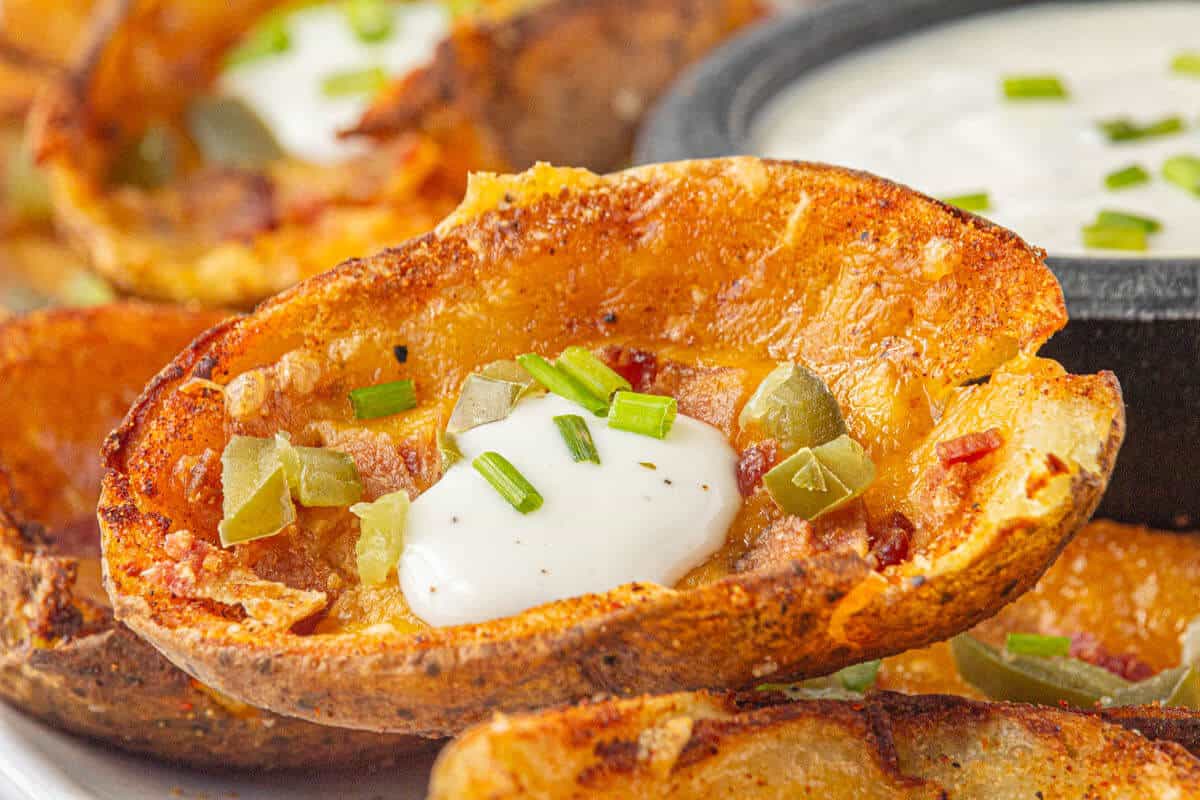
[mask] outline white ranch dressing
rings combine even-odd
[[[1150,237],[1149,255],[1200,254],[1200,199],[1161,179],[1160,168],[1167,156],[1200,152],[1200,79],[1172,74],[1169,61],[1179,51],[1200,49],[1200,3],[1149,1],[1120,3],[1053,3],[972,17],[848,56],[810,74],[776,99],[755,124],[754,150],[762,155],[838,163],[880,174],[939,197],[987,190],[993,207],[983,214],[1054,254],[1117,253],[1083,249],[1079,231],[1101,208],[1128,211],[1160,219],[1164,230]],[[1174,113],[1183,116],[1189,129],[1184,133],[1128,143],[1111,144],[1096,127],[1096,120],[1128,115],[1142,124]],[[1005,101],[999,88],[1004,75],[1053,74],[1063,79],[1072,95],[1068,101]],[[1103,187],[1105,174],[1138,162],[1154,175],[1150,184],[1114,192]]]
[[[380,67],[391,77],[399,77],[428,61],[451,24],[446,8],[438,2],[393,3],[395,16],[392,34],[381,42],[365,43],[356,36],[339,4],[333,3],[298,9],[288,14],[286,22],[292,41],[288,50],[227,69],[218,82],[219,92],[240,98],[256,111],[288,154],[317,163],[335,163],[362,151],[363,143],[338,139],[337,132],[354,126],[372,98],[367,94],[338,97],[327,97],[321,90],[322,80],[333,74]]]
[[[461,433],[455,438],[464,456],[439,481],[413,502],[407,519],[404,550],[398,568],[401,587],[414,614],[434,626],[466,624],[512,615],[550,601],[611,589],[633,581],[672,585],[722,546],[741,502],[736,479],[736,454],[720,430],[680,414],[665,440],[607,428],[606,421],[555,395],[523,400],[508,418]],[[507,458],[544,497],[543,507],[524,516],[512,508],[471,465],[472,458],[491,450]],[[575,413],[586,418],[602,464],[574,463],[551,417]]]

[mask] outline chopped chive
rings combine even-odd
[[[984,192],[966,194],[941,198],[943,202],[969,212],[982,212],[990,209],[990,198],[988,193]]]
[[[291,46],[291,37],[283,15],[271,14],[265,18],[241,40],[239,44],[225,54],[224,62],[225,68],[232,68],[286,52]]]
[[[342,4],[342,10],[356,37],[361,41],[368,43],[380,42],[389,38],[393,32],[394,22],[394,13],[390,0],[345,0]]]
[[[1105,175],[1104,182],[1107,189],[1116,190],[1141,184],[1150,181],[1150,174],[1141,165],[1133,164]]]
[[[1171,69],[1173,72],[1196,77],[1200,77],[1200,51],[1184,51],[1175,55],[1171,62]]]
[[[325,96],[333,98],[365,94],[370,95],[379,91],[387,82],[387,73],[380,67],[370,67],[365,69],[334,73],[323,78],[321,82],[321,91]]]
[[[1121,117],[1098,121],[1097,125],[1111,142],[1133,141],[1176,133],[1183,131],[1185,127],[1184,119],[1177,115],[1172,115],[1144,125],[1140,125],[1127,117]]]
[[[479,472],[498,493],[518,511],[523,514],[536,510],[542,506],[543,498],[515,467],[500,454],[489,451],[478,456],[471,464]]]
[[[1165,161],[1162,168],[1163,178],[1195,194],[1200,196],[1200,157],[1189,155],[1179,155],[1170,158]]]
[[[627,391],[620,391],[614,396],[608,422],[609,427],[662,439],[668,434],[677,415],[677,401],[671,397],[644,394]]]
[[[556,366],[579,382],[593,394],[608,401],[616,391],[632,389],[631,383],[584,347],[573,346],[565,349],[556,361]]]
[[[392,415],[417,406],[413,381],[405,379],[402,380],[353,390],[348,394],[357,419],[372,419]]]
[[[570,414],[553,417],[553,421],[557,427],[571,455],[573,461],[577,463],[586,462],[600,464],[600,458],[585,420],[579,415]]]
[[[608,408],[608,402],[592,393],[582,384],[563,370],[557,367],[538,355],[530,353],[518,356],[516,360],[523,368],[548,390],[582,406],[598,416],[603,416]]]
[[[1109,226],[1097,224],[1093,224],[1083,227],[1082,232],[1083,243],[1086,247],[1096,249],[1135,251],[1143,251],[1147,249],[1147,235],[1144,229],[1135,227],[1119,226]]]
[[[1022,633],[1007,633],[1005,648],[1009,653],[1017,655],[1046,656],[1066,656],[1070,654],[1071,638],[1064,636],[1052,636]]]
[[[1103,210],[1098,213],[1095,225],[1110,227],[1129,227],[1141,229],[1147,233],[1154,233],[1160,231],[1162,226],[1158,220],[1125,212],[1109,210]]]
[[[1005,77],[1002,82],[1003,92],[1006,98],[1013,100],[1027,100],[1064,99],[1068,98],[1068,92],[1064,84],[1058,77],[1050,75],[1020,75]]]

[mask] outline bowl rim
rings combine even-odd
[[[853,51],[864,49],[921,30],[982,13],[1003,11],[1025,5],[1070,2],[1130,2],[1126,0],[887,0],[827,0],[818,6],[792,9],[755,26],[685,72],[649,114],[636,142],[635,164],[750,154],[750,131],[759,112],[780,92],[799,77]],[[1200,319],[1200,254],[1194,257],[1048,255],[1047,262],[1061,281],[1071,317],[1103,319]]]

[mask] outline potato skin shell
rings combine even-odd
[[[492,800],[650,797],[678,799],[726,796],[746,799],[817,796],[827,798],[1034,797],[1046,798],[1195,796],[1200,790],[1200,761],[1171,740],[1150,741],[1107,715],[1001,703],[980,703],[953,696],[874,693],[860,701],[788,700],[778,693],[711,694],[702,692],[598,703],[532,715],[496,718],[465,733],[441,753],[432,774],[430,800]]]
[[[666,273],[655,276],[654,311],[618,310],[637,336],[659,341],[665,329],[684,317],[694,325],[680,335],[705,344],[720,333],[756,355],[770,352],[744,320],[718,328],[709,319],[737,308],[726,298],[713,299],[714,284],[752,283],[743,272],[783,227],[792,236],[796,204],[815,210],[806,237],[830,260],[862,248],[867,264],[876,247],[899,247],[889,270],[909,263],[925,236],[962,256],[956,267],[972,302],[963,305],[955,295],[938,295],[953,317],[935,328],[937,350],[918,367],[934,385],[956,386],[975,375],[979,352],[999,335],[1029,354],[1066,320],[1060,292],[1040,255],[1012,234],[892,184],[840,168],[742,159],[647,167],[604,179],[579,171],[537,168],[512,180],[483,181],[438,232],[373,258],[352,262],[265,303],[253,317],[222,325],[194,344],[148,389],[109,443],[101,512],[111,591],[119,616],[192,675],[261,706],[346,726],[434,734],[456,732],[494,710],[519,710],[572,701],[599,693],[661,692],[706,686],[730,686],[829,672],[843,665],[933,642],[976,624],[1032,585],[1099,501],[1123,434],[1121,398],[1112,375],[1030,377],[1028,399],[1079,411],[1080,455],[1088,464],[1058,478],[1058,500],[1044,509],[1005,512],[1001,520],[962,522],[967,546],[936,560],[927,574],[897,573],[884,580],[862,558],[835,552],[687,590],[635,585],[558,603],[508,619],[455,629],[429,630],[409,639],[295,635],[234,624],[201,604],[154,592],[138,576],[160,558],[163,538],[173,526],[189,527],[186,509],[161,504],[145,488],[173,464],[172,443],[187,434],[217,442],[225,424],[175,394],[177,386],[203,362],[227,379],[251,365],[269,362],[306,337],[371,330],[388,319],[387,335],[410,341],[410,368],[425,347],[436,364],[414,375],[432,396],[449,395],[471,365],[530,349],[550,351],[594,333],[603,316],[581,300],[585,275],[568,272],[574,258],[611,259],[610,266],[647,246],[647,230],[685,247],[703,266],[687,260],[681,248],[656,253],[656,269],[695,270],[695,291]],[[462,299],[500,276],[522,284],[521,303],[543,305],[525,329],[480,317],[496,334],[470,340],[433,339],[436,329],[423,332],[411,320],[414,309],[444,308],[440,292]],[[841,347],[873,349],[877,333],[829,324]],[[538,278],[514,271],[532,252],[560,260],[535,260]],[[871,270],[841,274],[870,283]]]
[[[41,312],[0,324],[0,406],[10,433],[0,444],[0,698],[54,726],[137,753],[203,768],[260,770],[385,764],[425,744],[415,739],[340,730],[258,711],[212,692],[182,672],[113,617],[105,604],[79,587],[80,574],[99,558],[98,529],[91,540],[54,545],[53,528],[70,522],[78,511],[72,504],[99,494],[96,447],[146,380],[181,346],[226,315],[213,312],[122,303],[98,308]],[[51,453],[64,456],[68,472],[56,473]]]

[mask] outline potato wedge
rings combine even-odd
[[[41,157],[52,169],[57,220],[99,273],[131,295],[243,308],[349,257],[372,252],[429,230],[458,203],[469,169],[511,169],[508,159],[538,154],[503,150],[494,129],[498,124],[523,137],[525,149],[560,143],[545,155],[567,154],[569,162],[605,162],[611,168],[621,165],[642,106],[689,61],[753,18],[749,0],[657,0],[653,3],[489,0],[456,24],[434,70],[440,78],[465,87],[510,76],[520,94],[501,88],[489,94],[456,89],[451,112],[390,129],[361,154],[344,163],[318,164],[288,155],[257,168],[230,169],[203,162],[185,127],[187,105],[212,86],[227,48],[280,0],[220,4],[195,0],[138,0],[119,18],[98,17],[86,70],[60,82],[34,110]],[[114,180],[115,165],[152,126],[179,144],[175,177],[152,189]],[[511,125],[511,115],[527,101],[541,106],[544,96],[572,101],[553,108],[571,114],[572,130],[587,130],[594,140],[564,135],[558,119],[532,115],[524,107],[521,125]],[[624,90],[609,65],[597,70],[595,63],[612,56],[621,53],[621,81],[631,81],[624,118],[612,110]],[[391,96],[400,104],[411,93],[439,92],[431,79],[419,79],[411,86],[401,79]],[[688,31],[676,55],[666,56],[659,44]]]
[[[542,166],[513,177],[477,176],[463,205],[431,235],[316,278],[200,338],[151,384],[109,443],[100,511],[110,592],[119,617],[194,676],[248,703],[349,727],[437,734],[455,732],[493,711],[539,707],[608,692],[632,693],[749,684],[823,672],[945,638],[978,622],[1032,585],[1095,507],[1122,437],[1123,408],[1113,375],[1071,376],[1033,353],[1066,320],[1061,293],[1038,252],[1007,232],[879,178],[828,166],[737,158],[640,168],[608,177]],[[344,512],[303,514],[286,534],[228,550],[216,547],[221,493],[216,457],[232,434],[290,433],[296,441],[337,446],[354,456],[369,497],[401,488],[420,493],[441,474],[435,437],[465,376],[480,365],[534,349],[550,353],[575,344],[645,348],[658,358],[654,389],[676,395],[680,408],[749,446],[735,428],[738,410],[776,359],[801,359],[826,380],[880,475],[863,499],[868,527],[902,512],[914,526],[911,557],[879,571],[861,536],[845,546],[804,529],[778,539],[763,532],[782,517],[760,490],[748,500],[727,547],[677,587],[633,584],[477,625],[430,630],[404,613],[403,596],[360,587],[351,558],[357,527]],[[353,421],[345,392],[390,375],[414,379],[420,408],[372,424]],[[973,464],[945,465],[935,454],[939,443],[993,427],[1003,431],[1003,446]],[[225,399],[179,391],[194,376],[226,384]],[[172,477],[183,464],[208,464],[199,484],[186,494]],[[398,343],[408,347],[403,366],[393,356]]]
[[[101,584],[98,531],[93,511],[101,480],[97,447],[150,376],[169,356],[221,316],[215,313],[122,303],[88,310],[40,312],[0,325],[0,408],[7,427],[0,441],[0,679],[0,697],[50,724],[133,751],[197,766],[266,769],[384,763],[417,743],[409,739],[343,731],[259,712],[207,688],[171,666],[159,653],[114,620]]]
[[[1189,797],[1200,793],[1200,760],[1171,741],[1151,741],[1091,714],[1008,704],[986,704],[948,696],[907,696],[881,692],[861,701],[812,700],[788,702],[777,694],[716,695],[703,692],[606,702],[533,715],[502,716],[471,730],[443,751],[434,767],[429,800],[480,800],[656,797],[661,798],[934,798],[938,797],[1045,798],[1102,797],[1106,798]]]

